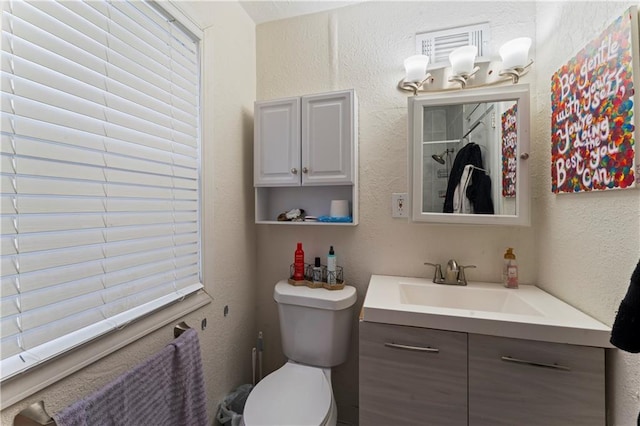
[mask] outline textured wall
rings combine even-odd
[[[476,264],[479,268],[469,271],[469,279],[499,282],[505,246],[514,247],[520,261],[521,282],[535,283],[537,268],[534,253],[534,228],[414,224],[391,217],[391,193],[407,191],[407,95],[396,89],[396,84],[404,76],[403,59],[415,53],[414,33],[486,21],[491,23],[492,45],[497,46],[518,35],[535,37],[535,8],[532,3],[482,2],[461,3],[427,2],[368,2],[332,11],[257,25],[257,99],[269,99],[350,88],[355,88],[359,99],[360,195],[360,224],[356,227],[298,227],[271,225],[258,225],[258,326],[266,332],[268,366],[271,370],[279,367],[284,360],[280,350],[277,311],[272,297],[273,285],[286,277],[297,241],[302,242],[307,257],[326,256],[330,244],[335,247],[338,263],[344,267],[346,281],[358,289],[357,311],[361,306],[371,273],[431,277],[432,271],[422,264],[426,261],[442,263],[453,257],[465,264]],[[354,313],[354,334],[348,363],[334,369],[333,378],[340,416],[343,420],[356,421],[358,400],[357,321]]]
[[[611,325],[620,302],[626,291],[632,271],[638,261],[640,250],[640,195],[638,190],[629,190],[592,193],[555,195],[551,193],[550,162],[550,78],[557,69],[595,37],[632,4],[638,5],[637,1],[621,2],[544,2],[537,5],[537,52],[536,73],[538,84],[535,119],[532,127],[534,136],[533,157],[535,163],[533,180],[536,184],[534,193],[536,242],[536,253],[538,261],[538,282],[541,287],[603,322]],[[607,359],[609,424],[617,426],[634,425],[640,408],[640,355],[629,354],[618,350],[610,350]]]
[[[339,264],[344,266],[347,281],[358,288],[360,308],[370,274],[429,275],[423,261],[445,262],[450,257],[480,266],[471,272],[470,279],[499,281],[501,255],[505,246],[514,246],[518,255],[522,281],[536,284],[605,323],[612,324],[619,301],[623,296],[640,249],[640,199],[636,190],[604,193],[554,196],[550,191],[550,78],[553,73],[630,4],[638,2],[540,3],[511,2],[446,3],[420,2],[409,3],[372,2],[332,11],[259,25],[257,29],[258,100],[355,87],[358,94],[360,110],[360,225],[355,228],[312,228],[260,226],[258,230],[258,322],[270,338],[267,355],[269,368],[277,368],[284,359],[279,349],[277,315],[271,296],[273,284],[285,276],[297,240],[303,242],[308,256],[324,255],[329,244],[336,246]],[[414,52],[414,33],[484,21],[490,22],[494,47],[515,36],[534,36],[534,69],[527,78],[532,90],[532,228],[516,228],[412,224],[390,217],[390,193],[406,191],[406,97],[394,88],[402,74],[401,61]],[[640,368],[638,357],[614,349],[608,353],[608,398],[609,423],[616,426],[633,425],[639,408]],[[354,335],[350,361],[334,370],[335,391],[342,420],[354,420],[357,415],[357,339]]]
[[[202,242],[204,251],[203,262],[205,285],[214,302],[183,318],[187,323],[199,331],[209,403],[210,418],[213,419],[218,402],[232,389],[251,380],[250,349],[255,343],[255,270],[252,266],[255,262],[252,184],[252,113],[255,96],[255,25],[236,2],[200,2],[178,4],[205,29],[204,51],[203,150],[204,237]],[[160,349],[173,338],[172,325],[169,325],[30,397],[2,411],[1,425],[12,425],[14,415],[28,404],[44,399],[48,411],[52,413],[98,388]],[[208,327],[203,332],[198,328],[203,317],[207,319]],[[229,305],[229,315],[224,318],[223,311],[225,305]]]

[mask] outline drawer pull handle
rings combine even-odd
[[[557,364],[553,364],[543,363],[525,360],[515,358],[508,356],[502,356],[501,358],[503,361],[534,366],[559,370],[566,371],[572,371],[569,367]]]
[[[412,346],[400,344],[386,342],[383,346],[394,348],[412,351],[423,352],[438,353],[440,349],[428,347],[424,347]]]

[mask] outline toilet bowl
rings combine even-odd
[[[254,389],[249,396],[243,415],[243,426],[335,426],[337,422],[337,411],[331,385],[330,369],[308,366],[289,361],[284,366],[265,377]]]
[[[341,364],[347,360],[351,330],[353,323],[353,306],[357,298],[355,287],[347,286],[340,290],[314,289],[303,286],[293,286],[281,280],[274,288],[274,298],[278,305],[278,309],[283,351],[288,360],[282,367],[268,375],[256,385],[248,397],[244,408],[242,426],[335,426],[337,422],[337,410],[331,383],[331,367]]]

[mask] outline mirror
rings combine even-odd
[[[529,131],[529,85],[514,85],[484,89],[463,90],[418,96],[409,98],[409,180],[412,220],[422,222],[507,225],[529,226],[529,171],[528,167]]]

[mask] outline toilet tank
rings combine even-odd
[[[330,367],[338,365],[346,361],[348,353],[354,318],[353,313],[353,307],[357,298],[355,287],[347,286],[340,290],[329,290],[322,288],[311,289],[305,286],[294,286],[285,281],[281,281],[275,285],[274,298],[278,304],[279,319],[283,352],[289,360],[313,366],[324,367]]]

